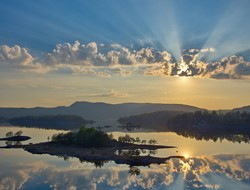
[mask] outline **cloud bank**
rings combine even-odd
[[[164,76],[168,77],[173,76],[180,76],[204,78],[223,79],[250,79],[250,62],[245,60],[243,56],[234,55],[213,61],[207,61],[207,58],[217,50],[213,48],[183,50],[180,58],[176,59],[168,51],[161,51],[151,48],[131,49],[118,44],[112,44],[108,45],[91,42],[86,44],[82,44],[78,41],[76,41],[72,44],[68,43],[56,45],[55,49],[43,56],[37,57],[31,54],[28,49],[16,45],[12,47],[5,45],[0,46],[0,67],[5,68],[15,68],[24,71],[44,73],[53,72],[75,74],[81,74],[106,77],[119,76],[139,75],[158,76]],[[181,60],[178,62],[175,60]]]

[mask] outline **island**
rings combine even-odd
[[[1,148],[10,148],[14,145],[21,145],[22,143],[20,142],[25,141],[26,141],[30,139],[31,139],[31,137],[22,135],[23,132],[20,130],[18,131],[15,133],[14,133],[11,131],[7,132],[5,136],[5,138],[0,138],[0,141],[6,141],[6,145],[8,146],[4,147],[0,147]]]
[[[0,138],[0,141],[26,141],[32,138],[28,136],[19,135],[21,136],[14,136],[10,137]]]
[[[175,158],[179,158],[184,159],[184,156],[171,156],[163,158],[155,157],[151,155],[155,150],[165,148],[178,148],[174,146],[170,146],[156,145],[157,140],[151,139],[148,142],[151,144],[145,144],[145,140],[141,140],[138,138],[135,139],[127,134],[118,138],[118,140],[113,138],[112,134],[108,134],[100,130],[93,128],[82,127],[76,132],[60,133],[52,136],[51,141],[34,144],[20,145],[13,145],[0,148],[22,148],[27,151],[33,154],[47,154],[65,158],[74,157],[78,158],[81,162],[84,161],[95,163],[95,165],[99,166],[108,161],[113,161],[118,164],[126,164],[131,166],[148,166],[151,164],[160,164],[165,163],[168,159]],[[145,150],[149,150],[149,153],[145,155]],[[140,154],[144,151],[144,155]]]

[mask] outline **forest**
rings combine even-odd
[[[214,141],[226,139],[233,142],[250,142],[250,113],[244,112],[238,112],[240,111],[235,112],[219,113],[215,111],[210,112],[206,111],[196,111],[198,112],[180,114],[168,120],[166,127],[168,131],[173,132],[186,137],[191,137],[195,138],[199,140],[203,139],[208,140],[210,139]]]
[[[210,111],[182,112],[160,111],[162,112],[157,112],[121,118],[117,121],[123,124],[128,123],[135,125],[139,125],[143,128],[159,131],[174,132],[182,136],[195,138],[199,140],[212,140],[214,141],[226,139],[233,142],[249,142],[250,136],[250,113],[246,112],[232,111],[230,112]]]
[[[81,126],[88,124],[92,124],[95,122],[91,120],[86,120],[83,118],[79,116],[75,115],[46,115],[44,116],[31,116],[17,117],[9,119],[8,122],[9,123],[12,125],[22,126],[29,127],[36,127],[50,129],[57,129],[68,130],[77,129]]]

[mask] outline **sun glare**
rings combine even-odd
[[[180,81],[183,83],[183,82],[187,82],[189,77],[185,76],[179,76]]]
[[[188,69],[188,65],[183,62],[181,62],[179,68],[181,70],[178,71],[178,75],[184,73],[185,71],[186,73]]]
[[[184,156],[187,160],[190,156],[188,153],[185,153]]]

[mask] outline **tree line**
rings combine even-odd
[[[250,136],[250,113],[237,111],[237,112],[220,113],[215,111],[210,112],[206,111],[197,111],[192,113],[186,113],[178,115],[168,120],[166,127],[168,131],[175,132],[180,135],[187,137],[193,137],[199,140],[203,139],[207,140],[211,139],[215,141],[220,140],[226,139],[233,142],[249,142]]]
[[[93,124],[95,122],[91,120],[86,120],[83,118],[79,116],[75,115],[45,115],[43,116],[29,116],[17,117],[9,119],[8,121],[11,125],[15,125],[29,127],[36,127],[48,129],[65,129],[63,130],[72,129],[76,129],[83,125],[89,124]]]

